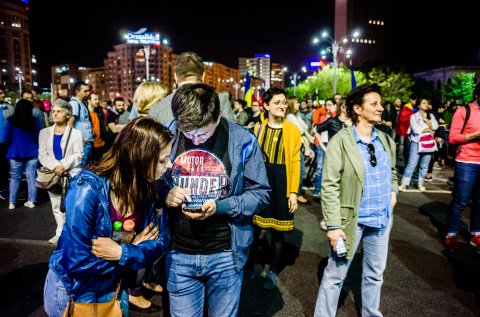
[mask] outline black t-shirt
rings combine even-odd
[[[261,122],[261,114],[259,114],[259,115],[255,117],[252,114],[249,118],[245,125],[246,127],[249,123],[253,122],[255,124],[259,122]],[[251,129],[252,131],[254,130],[252,129]]]
[[[107,128],[110,123],[115,123],[113,124],[117,125],[119,121],[120,115],[119,115],[112,111],[108,110],[108,115],[106,121]],[[111,132],[111,133],[116,135],[116,133]]]
[[[187,208],[200,208],[202,203],[207,199],[221,199],[227,196],[229,190],[231,167],[231,163],[228,156],[228,140],[229,136],[228,123],[222,118],[213,135],[204,143],[195,145],[180,132],[177,151],[172,169],[172,175],[175,185],[186,188],[190,188],[193,203],[187,204]],[[231,233],[227,216],[215,214],[203,220],[191,220],[185,217],[182,212],[179,210],[172,213],[170,220],[173,233],[173,249],[186,254],[211,254],[231,248]]]

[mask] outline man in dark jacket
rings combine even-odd
[[[176,92],[172,100],[172,109],[174,120],[171,129],[175,135],[172,151],[172,188],[169,192],[165,202],[170,215],[170,226],[173,238],[171,251],[166,258],[167,286],[170,302],[170,311],[172,316],[203,316],[205,302],[210,316],[237,316],[243,271],[248,255],[249,245],[253,238],[252,216],[267,204],[269,187],[261,151],[255,137],[244,128],[221,117],[219,99],[213,87],[200,83],[182,85]]]

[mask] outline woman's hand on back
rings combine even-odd
[[[133,245],[137,245],[144,241],[157,239],[159,233],[159,229],[158,226],[154,226],[153,222],[151,222],[140,234],[136,235],[132,243]]]

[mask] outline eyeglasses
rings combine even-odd
[[[272,103],[277,106],[282,105],[288,105],[288,101],[286,100],[282,100],[284,101],[276,101]]]
[[[369,143],[367,147],[369,155],[370,155],[370,163],[372,167],[375,167],[377,164],[377,160],[375,154],[375,149],[373,145],[373,144]]]

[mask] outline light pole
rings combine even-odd
[[[144,52],[145,59],[146,73],[146,79],[144,80],[150,80],[149,63],[149,61],[150,55],[154,55],[156,54],[156,50],[151,48],[151,45],[149,44],[144,44],[143,47],[144,48],[139,50]]]
[[[333,94],[337,94],[337,79],[338,57],[338,53],[344,53],[345,50],[343,46],[339,45],[342,44],[338,41],[332,38],[327,32],[323,32],[321,36],[321,37],[326,39],[326,41],[330,46],[325,50],[329,53],[332,53],[333,57],[334,74],[333,75]],[[317,44],[321,42],[321,39],[317,38],[314,38],[313,41],[314,44]],[[341,42],[345,43],[349,41],[345,37]]]
[[[1,69],[0,78],[0,84],[1,84],[3,80],[4,84],[5,85],[6,85],[5,78],[3,78],[6,74],[7,73],[7,69],[3,68]]]
[[[16,67],[15,69],[17,72],[17,77],[19,85],[19,96],[21,96],[22,92],[22,79],[23,79],[22,75],[23,73],[19,67]]]
[[[139,50],[143,52],[145,57],[146,75],[145,80],[150,80],[149,61],[150,55],[156,54],[156,49],[152,49],[150,45],[159,45],[162,43],[167,46],[169,40],[165,39],[161,42],[160,39],[160,34],[158,33],[147,32],[147,28],[142,28],[135,32],[130,32],[124,35],[127,44],[134,44],[144,46]]]
[[[307,71],[306,67],[301,67],[300,69],[294,72],[292,72],[292,76],[294,88],[294,96],[296,96],[297,81],[299,77],[299,73],[302,72],[306,73],[305,72]],[[285,72],[289,71],[288,70],[285,66],[284,71]]]
[[[333,79],[333,94],[337,94],[337,79],[338,57],[338,53],[345,53],[345,48],[340,44],[342,43],[346,44],[349,40],[345,37],[340,42],[332,38],[327,32],[323,32],[321,35],[330,46],[325,50],[329,53],[332,53],[333,59],[334,70]],[[318,44],[322,40],[317,37],[313,39],[313,44]],[[360,31],[354,31],[352,38],[356,38],[360,35]],[[349,58],[351,57],[351,50],[349,49],[346,53],[346,57]],[[324,56],[321,57],[324,58]],[[351,58],[350,61],[351,64]],[[323,51],[322,54],[323,56]]]
[[[235,90],[235,99],[238,99],[238,90],[240,87],[240,86],[236,81],[233,86],[234,86]]]

